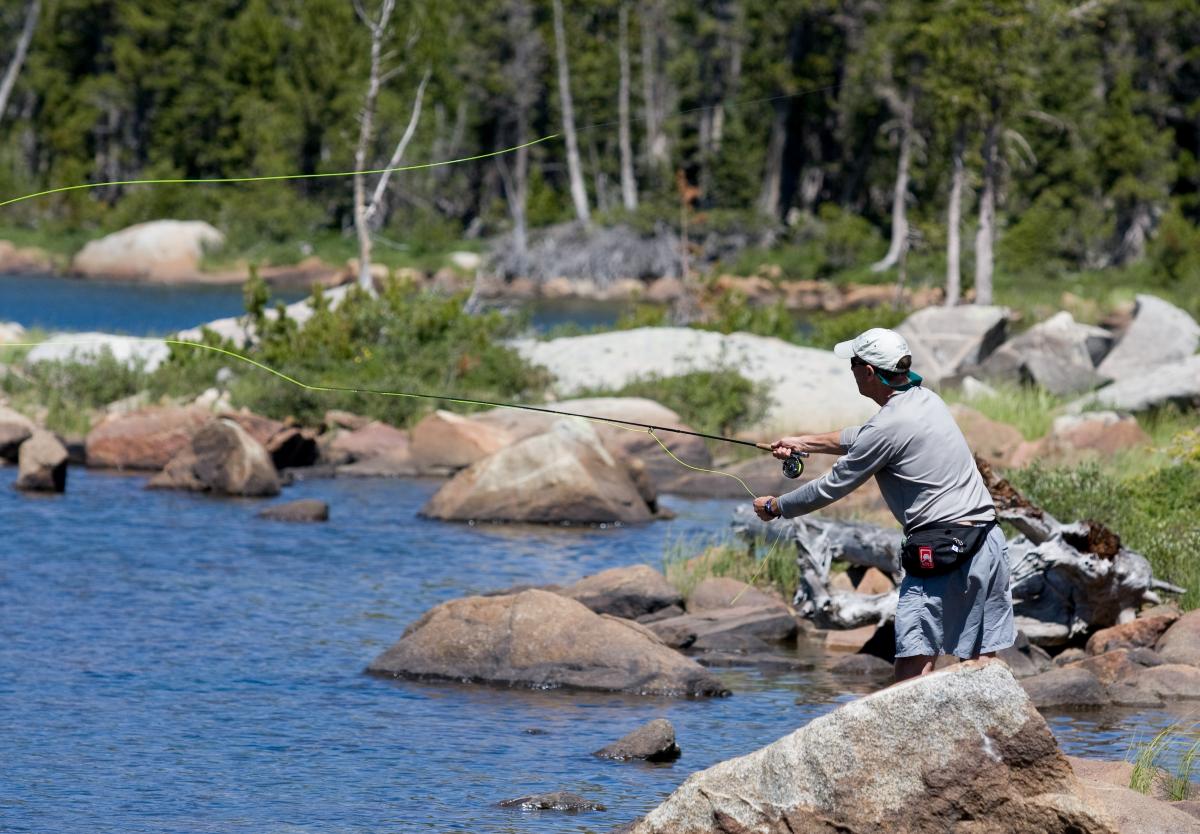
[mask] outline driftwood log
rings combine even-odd
[[[1008,543],[1014,607],[1018,625],[1035,645],[1062,645],[1085,633],[1132,619],[1141,605],[1161,602],[1159,592],[1183,593],[1184,589],[1154,578],[1146,557],[1124,547],[1116,534],[1095,520],[1064,524],[1023,497],[1014,487],[994,472],[985,460],[976,461],[997,507],[999,518],[1021,532]],[[759,538],[776,547],[787,546],[796,550],[800,576],[793,603],[797,610],[823,628],[852,628],[872,623],[883,624],[894,617],[897,593],[870,595],[831,588],[831,567],[834,560],[878,568],[898,580],[904,575],[900,563],[901,532],[871,525],[806,517],[768,523],[760,522],[747,506],[735,511],[734,532],[751,539]]]

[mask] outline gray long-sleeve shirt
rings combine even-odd
[[[965,439],[944,402],[936,394],[919,386],[893,395],[874,417],[862,425],[843,429],[839,439],[846,452],[828,473],[777,499],[783,516],[791,518],[811,512],[844,497],[874,475],[883,497],[895,518],[908,530],[929,523],[984,523],[995,518],[995,507]]]

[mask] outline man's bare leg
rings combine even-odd
[[[896,658],[894,665],[896,682],[931,673],[936,659],[934,656],[918,655],[917,656],[901,657]]]

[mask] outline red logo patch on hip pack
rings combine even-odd
[[[934,568],[933,550],[931,546],[919,546],[918,553],[920,566],[924,569],[930,569]]]

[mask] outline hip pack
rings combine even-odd
[[[997,522],[994,520],[983,525],[932,524],[918,528],[907,534],[902,547],[902,566],[907,574],[919,577],[929,577],[949,573],[971,559],[980,548]]]

